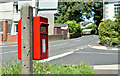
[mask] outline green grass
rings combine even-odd
[[[38,63],[35,61],[33,61],[33,74],[97,74],[95,72],[90,66],[83,63],[82,63],[79,65],[60,65],[52,64],[45,62],[47,63]],[[3,65],[4,68],[1,68],[0,72],[2,72],[0,74],[21,74],[21,63],[16,62],[18,63],[14,64],[11,64]]]

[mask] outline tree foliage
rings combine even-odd
[[[70,21],[75,20],[77,23],[84,20],[84,16],[87,16],[85,17],[89,19],[92,15],[91,16],[92,12],[92,7],[94,3],[95,2],[59,2],[58,5],[58,13],[55,14],[55,23],[63,23],[69,20]]]
[[[94,19],[95,23],[97,26],[98,27],[100,26],[98,25],[102,22],[103,16],[103,2],[95,2],[93,12],[94,10],[95,15],[94,13]],[[98,29],[97,28],[97,30],[98,30]]]
[[[82,30],[80,26],[81,25],[75,22],[77,21],[74,20],[72,21],[68,21],[64,23],[67,24],[68,24],[70,31],[70,33],[76,34],[80,34],[81,36]]]
[[[98,28],[100,21],[101,23],[101,21],[103,17],[102,10],[103,12],[103,3],[101,2],[59,2],[58,5],[58,13],[55,14],[55,23],[59,24],[63,24],[68,21],[73,21],[74,23],[73,19],[74,20],[78,23],[84,20],[84,16],[85,17],[88,19],[94,16],[95,23],[97,26]],[[75,28],[74,31],[74,32],[73,32],[73,28],[71,32],[74,33],[75,31],[76,32]],[[95,14],[93,14],[94,11]],[[74,27],[77,25],[77,24],[76,25]]]

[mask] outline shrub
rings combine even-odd
[[[70,31],[70,33],[76,34],[80,34],[81,35],[82,34],[82,30],[80,24],[76,23],[76,21],[74,20],[72,21],[68,21],[64,23],[67,24],[68,24]]]
[[[108,19],[108,20],[105,21],[100,23],[99,28],[98,26],[99,34],[99,38],[102,44],[106,43],[106,44],[110,45],[111,43],[114,44],[120,44],[119,40],[120,42],[120,28],[119,30],[120,25],[118,21],[114,20],[116,21],[112,21]]]

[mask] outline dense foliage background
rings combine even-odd
[[[77,34],[81,35],[82,34],[82,30],[80,24],[76,23],[76,21],[75,20],[71,21],[68,21],[64,23],[69,25],[70,33]]]
[[[94,17],[95,24],[96,24],[98,28],[99,24],[101,21],[103,17],[103,12],[102,14],[103,10],[103,2],[59,2],[58,5],[58,11],[55,15],[55,24],[63,24],[67,22],[68,23],[70,22],[68,21],[73,21],[73,23],[80,23],[80,22],[85,20],[85,17],[88,19],[92,17]],[[78,30],[79,28],[72,29],[72,27],[78,27],[78,24],[73,24],[75,25],[69,25],[71,32],[72,33],[77,33],[79,32],[77,31],[82,32]]]
[[[119,45],[120,43],[120,10],[119,13],[116,17],[116,20],[114,21],[109,20],[109,19],[105,21],[101,22],[98,29],[99,29],[99,38],[101,43],[103,44],[107,44],[111,46],[114,45]]]

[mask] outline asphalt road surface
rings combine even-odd
[[[49,58],[50,58],[52,59],[48,61],[51,63],[58,64],[81,64],[79,63],[83,62],[90,65],[105,65],[118,64],[118,51],[108,50],[100,50],[94,49],[89,47],[88,45],[91,45],[97,43],[99,40],[97,35],[88,35],[86,36],[85,36],[77,38],[66,40],[61,40],[57,41],[49,42]],[[15,59],[17,59],[17,45],[0,45],[0,54],[1,62],[14,62]]]

